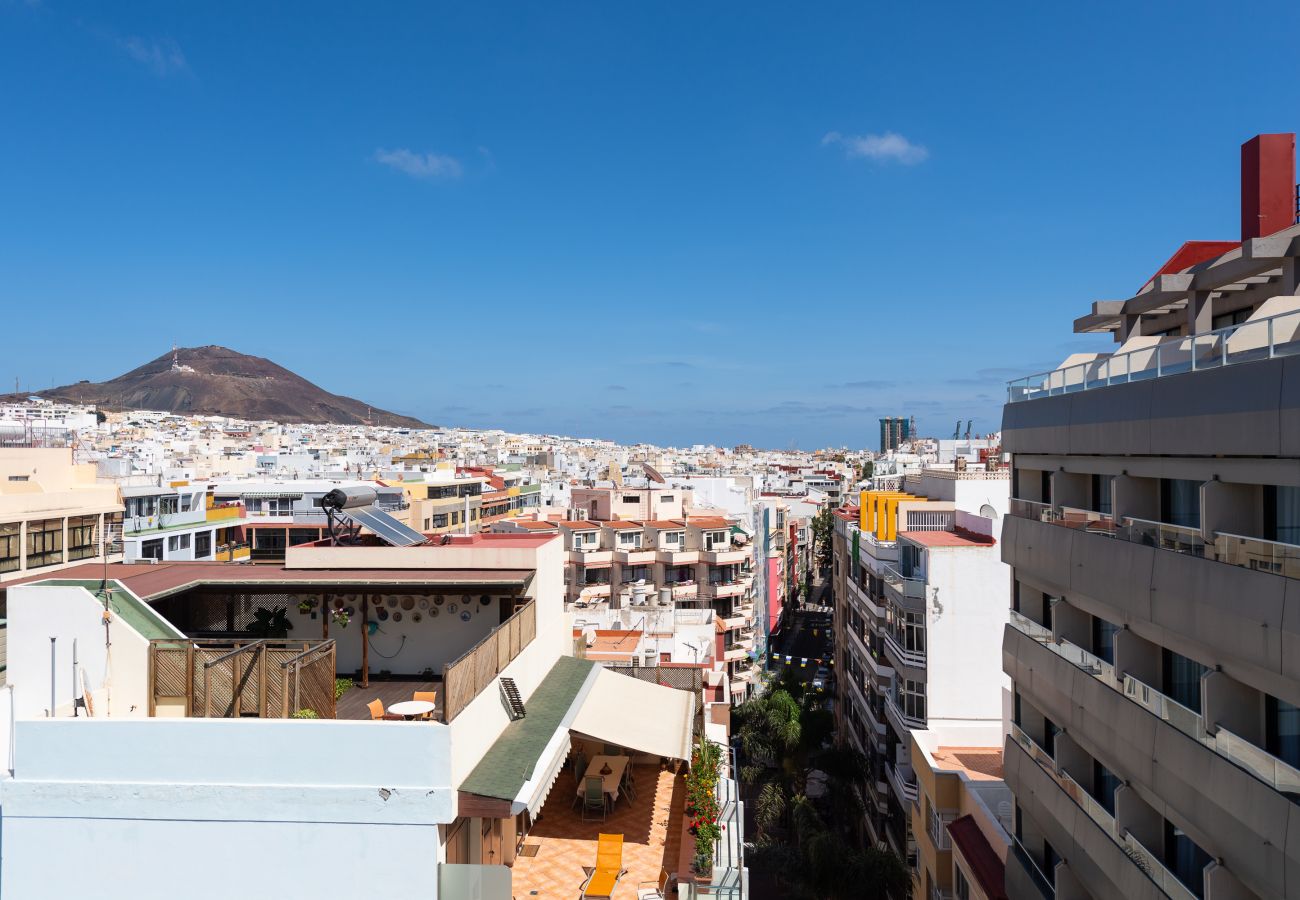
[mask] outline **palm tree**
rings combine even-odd
[[[866,759],[853,748],[832,746],[833,718],[788,670],[772,683],[769,691],[735,709],[733,720],[746,761],[740,777],[754,792],[751,802],[757,828],[756,843],[746,852],[751,869],[773,875],[786,897],[814,900],[839,900],[843,898],[883,898],[904,893],[909,877],[902,860],[887,850],[860,846],[845,837],[855,834],[864,812],[861,794],[869,769]]]

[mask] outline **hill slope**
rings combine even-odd
[[[242,419],[302,423],[371,424],[396,427],[430,427],[417,419],[370,407],[364,402],[330,393],[269,360],[215,345],[176,350],[177,369],[171,352],[112,380],[100,383],[83,382],[47,390],[6,395],[1,400],[21,400],[33,394],[40,397],[78,403],[92,403],[106,410],[147,409],[189,414],[221,415]]]

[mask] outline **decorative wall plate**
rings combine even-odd
[[[421,610],[427,610],[429,607],[429,602],[427,598],[421,598],[418,605]]]
[[[380,608],[377,613],[377,617],[380,621],[384,621],[388,620],[389,616],[388,609]]]
[[[436,606],[441,607],[445,602],[445,597],[442,595],[438,595],[434,597],[434,602]]]
[[[460,615],[461,620],[465,622],[469,622],[472,616],[471,612],[468,610],[464,610]]]
[[[415,598],[408,595],[402,597],[400,603],[403,610],[411,611],[415,605]]]
[[[396,596],[391,596],[391,595],[386,598],[387,607],[391,609],[395,609],[398,605],[400,599]]]
[[[415,623],[420,623],[422,620],[422,616],[420,612],[415,612],[412,614],[412,618]]]
[[[483,595],[480,599],[480,604],[485,607],[490,605],[492,601],[491,596],[487,595]]]
[[[459,604],[455,603],[448,604],[448,609],[449,613],[455,614],[459,609]]]
[[[400,622],[404,616],[400,610],[393,612],[392,616],[393,622]]]
[[[430,610],[430,616],[436,618],[439,614],[440,610],[436,607],[435,607]]]

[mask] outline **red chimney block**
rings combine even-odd
[[[1243,241],[1272,234],[1294,224],[1296,215],[1295,133],[1258,135],[1241,146],[1241,233]]]

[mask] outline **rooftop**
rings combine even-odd
[[[5,582],[3,588],[48,581],[57,583],[90,582],[99,585],[106,573],[109,580],[120,583],[141,599],[154,600],[187,589],[208,584],[300,586],[338,585],[496,585],[522,586],[534,573],[524,569],[291,569],[285,566],[265,565],[251,566],[209,562],[176,562],[159,564],[137,563],[119,563],[115,564],[89,563]]]
[[[980,534],[958,527],[951,531],[941,530],[921,530],[899,531],[898,536],[925,547],[930,548],[985,547],[990,547],[996,544],[996,539],[991,536]]]
[[[1006,900],[1005,879],[1005,865],[984,835],[974,817],[968,814],[953,821],[947,827],[953,843],[970,867],[972,873],[990,900]]]
[[[960,771],[973,781],[994,781],[1003,779],[1003,764],[1001,747],[964,747],[940,746],[931,755],[937,767],[945,771]]]

